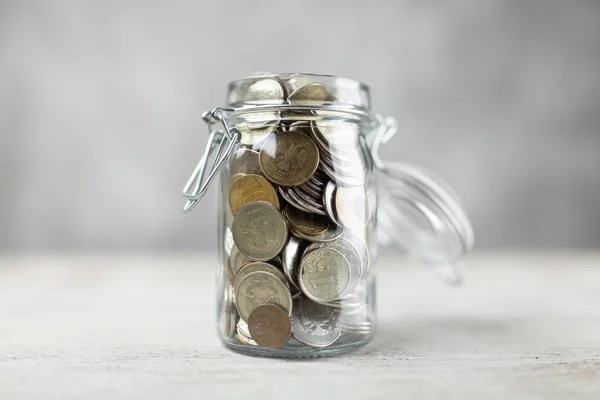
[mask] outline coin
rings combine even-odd
[[[327,87],[320,83],[311,83],[295,90],[288,95],[288,100],[291,104],[298,105],[307,106],[320,105],[334,101],[335,101],[335,97]]]
[[[306,296],[315,301],[325,303],[339,299],[344,293],[350,281],[351,275],[351,267],[344,255],[336,250],[328,248],[318,248],[305,254],[301,262],[298,274],[300,287]]]
[[[255,151],[248,148],[239,148],[231,158],[230,165],[230,175],[234,176],[240,174],[262,175],[262,171],[259,164],[259,153]]]
[[[228,265],[231,271],[233,277],[235,277],[242,267],[247,264],[253,262],[253,260],[247,257],[242,253],[241,253],[235,244],[232,248],[228,261]]]
[[[323,201],[325,208],[327,214],[331,220],[335,223],[340,226],[342,225],[338,218],[334,208],[334,203],[335,193],[337,188],[334,182],[331,181],[326,184],[323,194]]]
[[[243,320],[239,319],[236,325],[237,337],[239,341],[245,344],[253,346],[258,346],[258,345],[251,337],[247,323]]]
[[[345,186],[356,186],[364,184],[365,180],[364,171],[359,174],[353,175],[342,174],[339,170],[335,170],[334,166],[328,164],[321,161],[319,167],[329,178],[333,180],[340,185]]]
[[[219,329],[221,329],[224,336],[228,338],[234,336],[235,332],[235,327],[237,318],[237,314],[234,309],[233,302],[233,289],[231,285],[227,283],[225,286],[224,291],[222,307],[220,311],[220,320]]]
[[[301,187],[293,187],[288,190],[293,192],[292,197],[296,197],[306,206],[314,213],[322,215],[326,215],[324,210],[324,206],[319,202],[323,199],[321,196],[317,196],[313,197],[305,191],[298,189]],[[315,200],[317,197],[319,201]]]
[[[288,188],[287,193],[288,197],[293,200],[292,204],[297,206],[301,206],[303,210],[307,210],[310,213],[314,213],[318,214],[325,215],[325,211],[323,210],[321,205],[314,205],[297,195],[291,188]]]
[[[278,276],[272,274],[264,271],[259,271],[248,274],[239,284],[235,293],[235,301],[238,312],[241,318],[247,321],[250,314],[255,308],[263,304],[272,303],[282,306],[289,314],[291,310],[292,304],[291,296],[287,287]]]
[[[315,143],[306,135],[297,131],[288,131],[270,135],[263,144],[259,156],[259,162],[265,176],[272,182],[278,185],[285,186],[295,186],[300,185],[307,181],[315,172],[319,163],[319,152]]]
[[[305,251],[305,255],[316,249],[325,248],[332,249],[342,254],[349,264],[350,268],[350,271],[348,284],[340,294],[339,298],[345,297],[352,293],[359,281],[366,262],[361,256],[361,252],[357,248],[354,242],[344,237],[339,237],[334,240],[327,242],[320,242],[314,243],[308,246]]]
[[[243,102],[250,104],[263,105],[274,105],[281,104],[285,98],[285,93],[282,84],[278,80],[270,78],[265,79],[261,79],[251,84],[244,93]]]
[[[299,341],[310,346],[319,348],[328,346],[332,344],[339,338],[341,331],[337,311],[332,308],[312,301],[305,297],[301,297],[294,300],[293,307],[293,311],[291,317],[293,336]]]
[[[311,127],[315,136],[327,149],[331,149],[331,151],[338,151],[342,150],[349,151],[354,151],[358,150],[358,139],[360,135],[360,126],[355,123],[335,124],[316,121],[311,121]]]
[[[287,281],[286,277],[283,272],[273,265],[268,263],[262,262],[252,262],[243,266],[238,272],[236,276],[233,284],[236,292],[238,291],[238,287],[249,274],[254,272],[261,271],[270,273],[278,277],[283,282],[287,285]]]
[[[250,147],[258,145],[279,127],[281,116],[279,112],[265,112],[267,111],[256,114],[248,114],[244,119],[244,121],[236,125],[241,134],[240,143]]]
[[[281,348],[285,346],[290,338],[292,333],[291,323],[287,311],[280,306],[275,304],[262,304],[251,311],[248,321],[248,326],[251,337],[259,346],[271,348]]]
[[[297,193],[301,193],[305,196],[309,196],[315,199],[323,200],[322,199],[322,190],[318,189],[317,189],[307,184],[310,182],[306,182],[306,183],[300,186],[294,187]]]
[[[253,260],[258,261],[266,261],[272,259],[280,253],[284,246],[287,240],[287,225],[285,219],[279,211],[270,203],[259,201],[253,201],[242,207],[234,218],[232,230],[235,243],[237,247],[244,255]]]
[[[283,251],[283,270],[290,283],[295,287],[299,289],[299,286],[297,274],[297,269],[302,255],[308,244],[302,240],[291,236],[286,246]]]
[[[352,187],[340,187],[336,190],[335,199],[335,207],[336,213],[342,225],[350,229],[363,230],[368,220],[368,209],[366,193],[363,187],[354,186]]]
[[[328,242],[334,240],[338,238],[343,234],[343,230],[340,227],[333,223],[330,223],[327,230],[317,235],[311,236],[306,235],[296,230],[290,229],[290,231],[295,237],[307,240],[313,242]]]
[[[301,205],[295,202],[295,200],[290,196],[289,195],[286,189],[282,187],[278,187],[278,191],[281,196],[288,204],[301,210],[305,212],[311,212],[306,208],[305,208]]]
[[[250,174],[248,175],[243,175],[234,180],[229,190],[229,200],[231,209],[234,217],[242,207],[247,204],[254,201],[265,201],[279,208],[279,199],[274,188],[263,176]]]
[[[329,226],[330,222],[328,218],[316,214],[303,212],[293,207],[287,206],[284,211],[284,215],[286,216],[291,228],[306,235],[313,236],[325,232]]]
[[[225,231],[223,237],[223,241],[222,245],[225,252],[225,254],[230,255],[235,245],[232,232],[230,228],[229,227],[225,227]]]
[[[327,178],[321,171],[317,170],[309,180],[309,184],[311,182],[315,184],[318,187],[322,186],[328,182]]]

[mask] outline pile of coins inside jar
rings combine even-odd
[[[236,126],[241,132],[241,141],[229,163],[227,176],[223,180],[227,226],[225,236],[228,311],[223,315],[227,322],[226,334],[244,344],[272,348],[282,348],[291,341],[317,348],[331,346],[347,331],[369,333],[371,328],[367,311],[370,258],[368,247],[368,223],[374,210],[366,190],[369,156],[357,122],[329,121],[317,112],[308,110],[283,115],[279,112],[263,112],[255,117],[249,116]],[[314,106],[337,100],[334,94],[320,83],[311,83],[294,88],[274,78],[259,79],[244,90],[244,103]]]

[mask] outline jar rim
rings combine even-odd
[[[238,79],[229,82],[228,86],[234,85],[238,83],[247,81],[251,79],[262,78],[271,78],[294,77],[320,78],[337,80],[344,81],[350,84],[356,85],[365,91],[370,92],[370,87],[365,83],[355,79],[343,76],[335,75],[331,74],[327,74],[304,72],[289,72],[281,73],[259,72],[259,73],[251,75]]]
[[[353,106],[351,107],[367,110],[371,110],[370,90],[369,86],[359,81],[349,78],[334,75],[310,73],[274,73],[260,72],[254,75],[232,81],[228,84],[227,105],[235,108],[255,104],[272,105],[293,103],[293,95],[304,87],[311,85],[321,85],[332,97],[322,104]],[[276,81],[281,85],[280,98],[257,98],[255,93],[251,93],[253,85],[261,81],[270,79]]]

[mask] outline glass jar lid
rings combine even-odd
[[[439,178],[422,168],[408,163],[388,162],[376,172],[380,185],[378,219],[378,234],[381,245],[395,245],[405,251],[411,256],[425,264],[439,267],[450,283],[457,283],[461,278],[462,258],[474,245],[474,233],[461,201],[451,188]]]

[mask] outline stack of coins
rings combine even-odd
[[[291,118],[272,112],[262,118],[254,117],[236,127],[242,132],[242,140],[230,162],[226,179],[228,187],[226,210],[227,219],[226,240],[228,292],[231,308],[239,317],[226,316],[228,332],[246,345],[281,348],[293,340],[317,348],[331,346],[348,328],[363,331],[370,329],[362,310],[366,307],[370,259],[367,243],[367,226],[373,210],[365,189],[368,156],[357,124],[330,123],[313,111],[308,110],[304,121],[300,113]],[[245,90],[245,102],[253,104],[276,104],[285,103],[306,106],[325,104],[336,100],[335,95],[318,82],[294,88],[271,77],[254,83]]]

